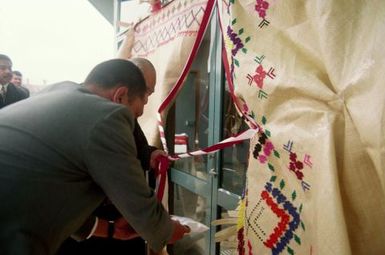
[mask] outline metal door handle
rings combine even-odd
[[[217,172],[215,169],[216,168],[211,168],[213,169],[210,169],[208,173],[211,175],[216,177],[218,173]]]
[[[216,170],[216,153],[211,153],[213,154],[209,154],[208,156],[212,164],[212,168],[210,169],[208,173],[212,176],[215,177],[219,174],[218,173]]]

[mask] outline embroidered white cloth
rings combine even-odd
[[[239,254],[306,254],[334,255],[363,254],[380,255],[385,254],[385,89],[385,52],[382,45],[385,40],[385,3],[381,1],[292,0],[288,1],[252,0],[220,1],[221,19],[230,71],[238,95],[248,104],[251,115],[261,127],[263,132],[253,138],[251,144],[245,197],[238,234],[238,244]]]

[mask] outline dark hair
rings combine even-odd
[[[12,74],[19,76],[22,76],[22,73],[20,71],[14,70],[16,71],[12,71]]]
[[[103,89],[110,89],[119,86],[126,86],[129,90],[129,97],[133,98],[138,96],[143,98],[146,92],[146,87],[145,80],[142,73],[138,67],[130,61],[122,59],[112,59],[101,63],[95,66],[88,75],[84,83],[85,85],[92,84],[97,86]]]
[[[0,54],[0,60],[6,60],[12,63],[11,59],[6,55],[2,54]]]

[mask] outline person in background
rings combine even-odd
[[[24,99],[28,97],[26,93],[20,88],[10,82],[12,78],[12,62],[10,58],[6,55],[2,54],[0,54],[0,109],[1,109],[6,106],[14,103]]]
[[[168,243],[173,243],[189,232],[189,228],[172,219],[146,182],[141,164],[137,158],[137,150],[133,134],[135,119],[143,113],[143,108],[148,99],[147,89],[143,75],[139,68],[129,60],[113,59],[99,64],[88,74],[83,86],[69,81],[56,84],[29,99],[10,106],[0,111],[0,181],[0,200],[4,206],[0,211],[0,255],[19,254],[47,255],[55,254],[62,242],[72,234],[80,240],[88,237],[80,229],[98,206],[108,197],[139,236],[146,240],[152,250],[158,252]],[[132,232],[126,223],[119,220],[113,237],[123,239],[129,237]],[[88,222],[96,228],[92,232],[97,236],[105,236],[109,229],[106,221],[101,219],[100,222]]]
[[[126,254],[145,255],[147,251],[145,241],[140,237],[134,237],[129,240],[120,240],[113,237],[112,230],[109,236],[102,237],[98,236],[91,236],[90,238],[80,242],[77,241],[72,238],[66,240],[58,251],[57,255],[122,255]],[[148,170],[156,168],[157,166],[156,158],[160,155],[167,156],[166,152],[149,145],[147,140],[137,120],[135,121],[134,136],[137,149],[137,158],[139,159],[143,169]],[[141,71],[146,82],[147,94],[149,96],[154,92],[156,83],[156,70],[149,60],[142,58],[134,58],[129,60],[134,63]],[[97,217],[100,220],[105,220],[114,225],[121,221],[122,216],[114,205],[107,200],[99,207],[95,211],[93,215]],[[148,171],[148,179],[150,187],[154,189],[155,187],[155,177],[152,171]]]
[[[30,96],[30,92],[29,89],[24,86],[23,85],[23,76],[21,72],[16,70],[15,70],[13,71],[12,72],[12,76],[11,83],[17,86],[23,90],[26,94],[28,98]]]

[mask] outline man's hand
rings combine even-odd
[[[188,226],[180,224],[180,222],[175,220],[171,220],[173,221],[174,229],[171,239],[167,242],[170,244],[174,243],[180,239],[183,238],[184,234],[189,233],[190,233],[191,229]]]
[[[153,151],[151,154],[150,163],[150,167],[153,169],[158,169],[159,162],[158,157],[162,156],[164,157],[168,157],[168,155],[165,151],[157,149],[158,150]]]

